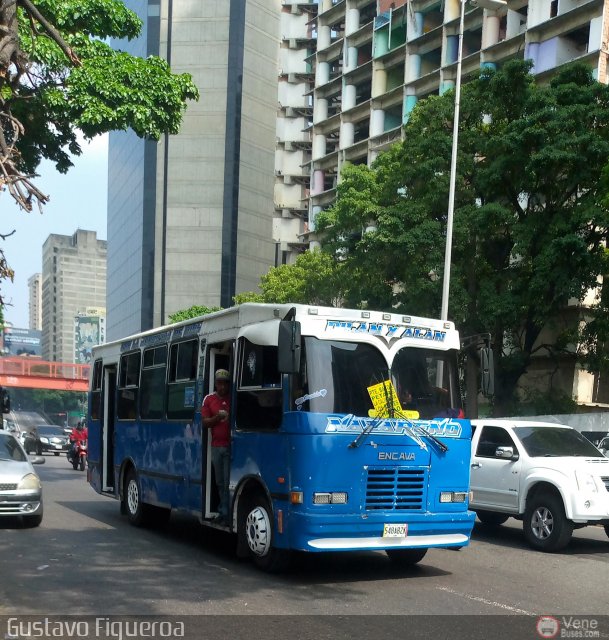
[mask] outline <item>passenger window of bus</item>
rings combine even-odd
[[[120,361],[117,406],[117,418],[123,420],[134,420],[136,415],[139,387],[139,379],[141,355],[139,351],[133,353],[122,355]]]
[[[166,376],[167,354],[167,346],[163,345],[144,350],[143,357],[143,363],[140,386],[140,418],[150,420],[157,420],[163,418],[164,408],[165,386]]]
[[[167,395],[167,419],[193,420],[194,415],[195,391],[195,385],[198,357],[198,340],[194,339],[171,345],[170,350]]]
[[[92,420],[99,420],[101,413],[101,401],[102,379],[102,360],[98,360],[94,362],[91,389],[91,400],[90,415]]]
[[[275,430],[280,427],[282,420],[282,401],[281,376],[277,368],[277,346],[271,346],[257,345],[246,339],[240,339],[240,362],[237,395],[236,422],[237,428],[243,430]]]

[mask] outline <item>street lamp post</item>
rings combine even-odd
[[[446,241],[441,310],[441,320],[448,320],[448,302],[449,296],[453,227],[455,199],[458,140],[462,67],[462,59],[464,28],[465,5],[468,0],[460,0],[460,17],[458,39],[457,64],[457,70],[455,84],[455,95],[451,158],[449,192],[449,197],[447,213]],[[471,5],[485,9],[495,10],[507,5],[506,0],[470,0]]]

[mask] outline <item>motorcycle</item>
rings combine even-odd
[[[68,460],[72,465],[74,470],[80,469],[82,471],[86,470],[85,469],[87,457],[87,441],[77,441],[74,445],[72,449],[68,453]]]

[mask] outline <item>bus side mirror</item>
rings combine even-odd
[[[278,371],[281,373],[297,373],[300,369],[301,339],[301,323],[293,320],[281,320],[279,324],[278,343]]]
[[[490,396],[494,395],[494,361],[493,352],[490,347],[483,347],[480,351],[481,386],[481,389],[484,396]]]
[[[2,410],[2,413],[9,413],[11,409],[10,406],[10,397],[8,391],[3,388],[0,391],[0,402]]]

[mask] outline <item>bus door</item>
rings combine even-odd
[[[115,405],[117,378],[117,372],[116,365],[104,366],[103,393],[103,419],[101,439],[101,445],[102,463],[101,467],[102,475],[102,491],[111,493],[115,493],[114,458],[115,430]]]
[[[202,441],[203,451],[202,459],[203,467],[202,473],[203,481],[203,519],[210,519],[217,513],[218,495],[212,466],[211,449],[211,432],[202,425],[203,433]],[[206,360],[208,366],[204,384],[203,398],[208,394],[213,393],[215,389],[215,370],[220,369],[226,369],[232,373],[231,365],[233,345],[231,341],[209,345]]]

